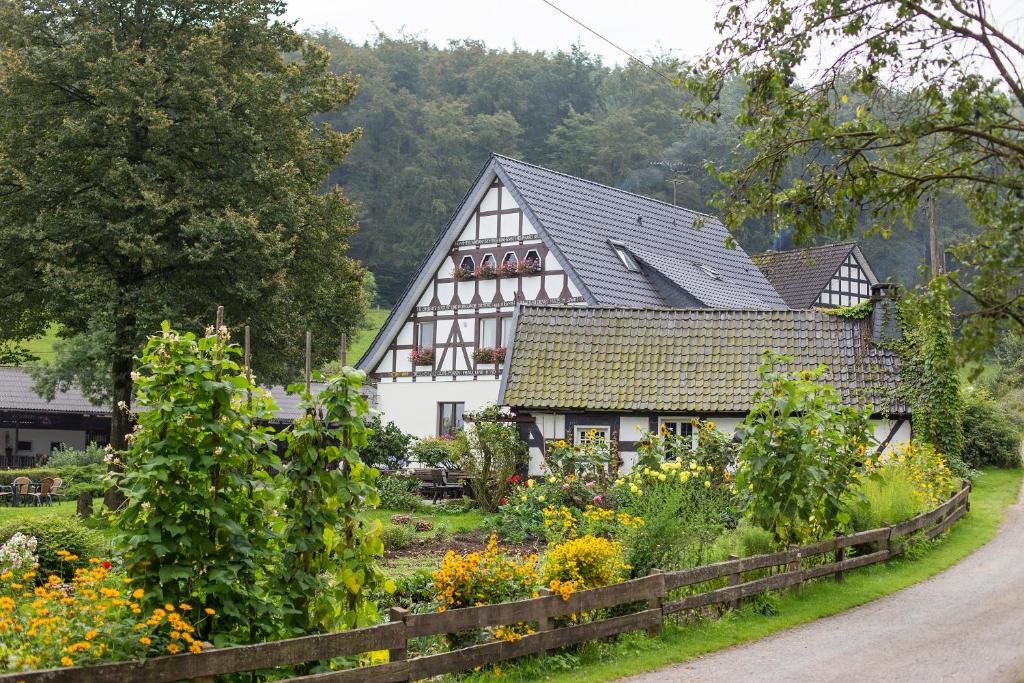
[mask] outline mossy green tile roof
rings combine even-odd
[[[604,308],[524,305],[519,309],[511,354],[503,380],[502,403],[516,408],[655,412],[746,413],[758,381],[757,370],[765,349],[795,358],[792,369],[812,369],[823,363],[829,369],[829,379],[849,405],[874,405],[879,412],[906,415],[906,407],[892,400],[899,372],[897,355],[872,343],[869,320],[850,320],[819,311]]]

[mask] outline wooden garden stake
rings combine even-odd
[[[307,395],[311,392],[311,332],[306,330],[305,337],[305,386]]]
[[[652,568],[649,575],[662,577],[658,589],[655,595],[649,599],[648,609],[661,609],[666,591],[665,590],[664,578],[663,573],[660,569]],[[661,635],[663,623],[663,618],[659,618],[657,624],[647,629],[648,635],[653,636]]]
[[[796,551],[796,555],[794,559],[789,562],[787,568],[787,572],[800,572],[801,568],[801,558],[799,550],[800,546],[798,545],[792,545],[788,548],[791,550]],[[793,585],[792,590],[793,593],[799,593],[801,585],[799,581]]]
[[[550,631],[553,627],[551,618],[545,614],[546,615],[538,619],[538,632]],[[541,597],[546,597],[554,595],[550,589],[546,588],[541,588],[537,591]]]

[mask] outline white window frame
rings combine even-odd
[[[493,317],[487,317],[485,318],[480,318],[480,335],[477,346],[478,349],[493,348],[498,345],[498,319]],[[491,327],[491,336],[488,341],[485,336],[485,326]]]
[[[691,428],[691,450],[696,450],[698,443],[698,430],[692,427],[691,422],[696,416],[658,416],[658,434],[661,434],[662,426],[667,423],[672,423],[676,424],[677,434],[679,433],[679,424],[685,424]]]
[[[615,241],[609,241],[610,245],[613,249],[625,268],[629,271],[639,273],[640,269],[639,265],[632,255],[627,250],[623,243]]]
[[[606,425],[575,425],[573,429],[573,445],[580,446],[584,445],[590,441],[586,437],[587,431],[596,430],[599,432],[599,439],[602,434],[605,442],[610,445],[611,428]]]
[[[417,334],[416,345],[425,348],[435,348],[436,342],[436,321],[432,320],[418,321],[417,328]],[[429,345],[423,343],[423,334],[425,326],[429,326],[431,330],[431,338],[429,341]]]

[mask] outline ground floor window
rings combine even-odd
[[[596,426],[578,425],[574,427],[574,445],[581,446],[602,443],[609,444],[610,429],[606,426]]]
[[[682,437],[690,440],[691,448],[696,448],[697,444],[697,435],[692,423],[692,417],[672,417],[660,417],[658,423],[659,433],[667,432],[669,434]]]
[[[440,402],[438,405],[438,436],[449,436],[453,435],[463,428],[464,403],[460,402]]]

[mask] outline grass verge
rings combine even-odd
[[[666,624],[661,636],[651,637],[641,633],[629,634],[614,641],[588,644],[573,652],[564,652],[528,659],[504,668],[502,680],[549,681],[560,683],[594,683],[649,671],[711,652],[764,637],[778,631],[834,614],[893,593],[945,570],[992,539],[1003,520],[1006,507],[1016,501],[1020,492],[1023,470],[987,470],[977,477],[971,496],[971,511],[944,537],[929,544],[922,554],[912,559],[899,559],[849,572],[841,585],[827,579],[806,584],[799,594],[781,594],[775,603],[778,613],[766,617],[747,609],[728,614],[722,619],[709,619],[686,625]]]

